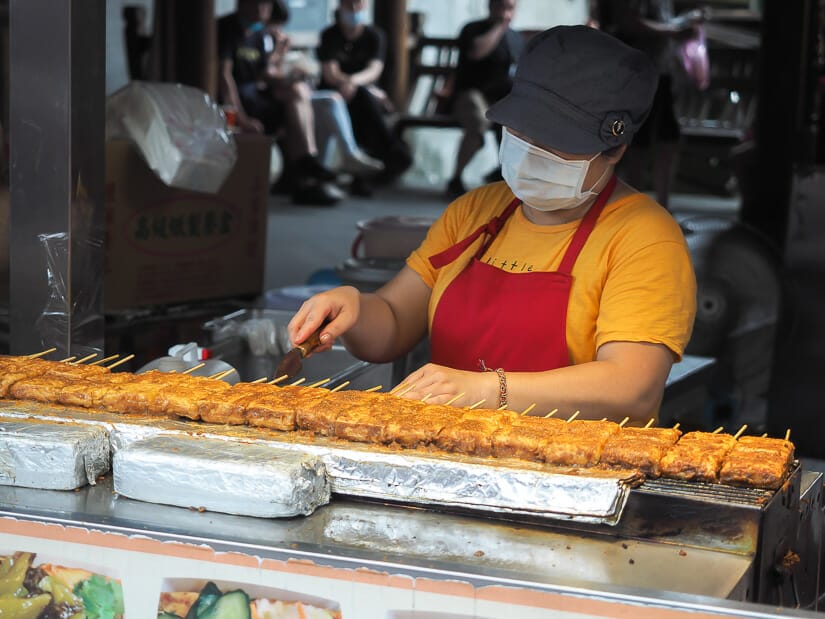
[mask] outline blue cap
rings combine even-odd
[[[519,59],[511,93],[487,110],[487,119],[511,128],[542,145],[570,154],[595,154],[629,142],[647,117],[658,84],[658,70],[646,54],[627,45],[607,33],[585,26],[557,26],[532,37]]]

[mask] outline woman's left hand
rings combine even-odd
[[[483,400],[482,408],[497,408],[498,398],[498,376],[492,372],[465,371],[429,363],[407,376],[397,388],[402,397],[420,400],[426,397],[426,403],[443,404],[463,394],[452,403],[456,406],[469,406]]]

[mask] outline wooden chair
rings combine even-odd
[[[404,112],[398,116],[395,125],[395,132],[400,136],[407,128],[422,127],[459,128],[457,120],[451,116],[448,109],[453,87],[454,73],[458,60],[459,51],[457,39],[420,36],[410,52],[410,86]]]

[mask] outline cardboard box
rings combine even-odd
[[[263,136],[236,135],[238,157],[235,167],[217,194],[198,193],[171,188],[158,179],[141,158],[136,148],[127,140],[112,140],[106,144],[106,233],[104,307],[106,311],[174,303],[260,294],[263,286],[271,140]]]

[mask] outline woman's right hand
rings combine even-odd
[[[318,294],[305,301],[290,321],[287,328],[290,341],[294,344],[300,344],[314,331],[325,322],[327,323],[320,335],[321,345],[313,352],[321,352],[331,348],[336,338],[342,335],[355,325],[358,319],[360,311],[360,292],[352,286],[342,286]]]

